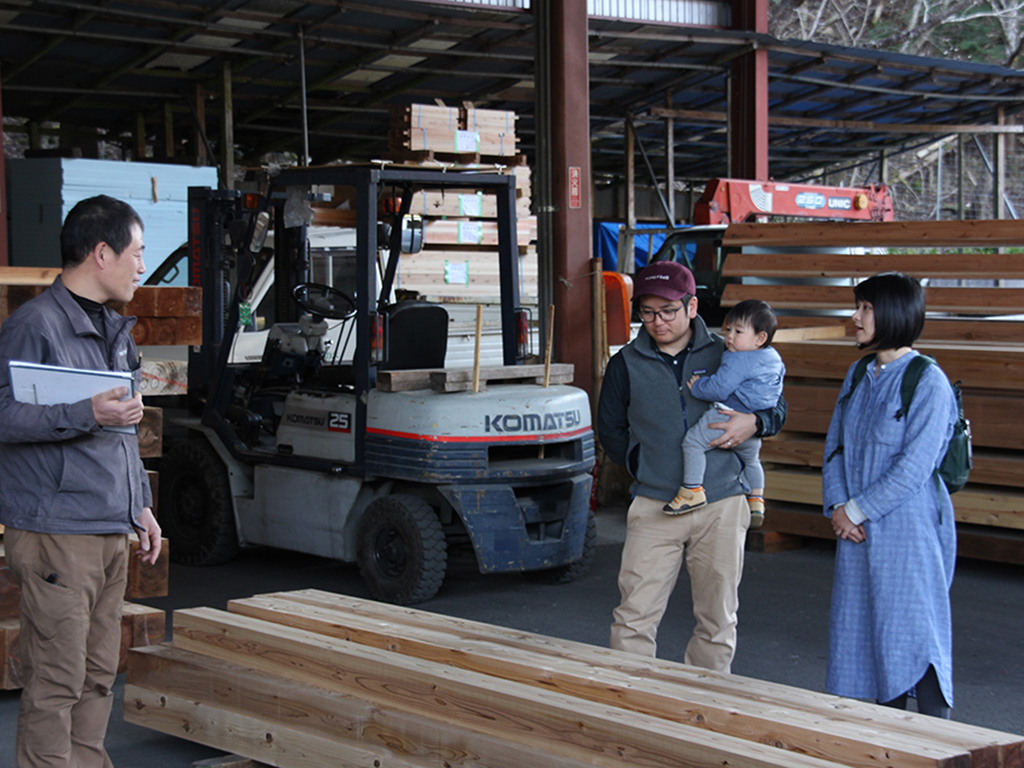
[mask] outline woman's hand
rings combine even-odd
[[[840,505],[833,510],[831,521],[833,529],[837,537],[855,543],[862,543],[866,538],[865,530],[862,525],[854,525],[850,520],[845,511],[845,505]]]
[[[727,417],[727,421],[707,424],[712,429],[719,429],[725,431],[722,435],[709,443],[709,447],[729,449],[738,445],[756,434],[757,428],[757,420],[754,414],[742,413],[738,411],[720,410],[719,412]]]

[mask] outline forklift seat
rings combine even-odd
[[[449,330],[449,315],[442,305],[419,300],[404,300],[388,306],[388,359],[386,364],[380,366],[380,370],[403,370],[437,368],[444,368]]]

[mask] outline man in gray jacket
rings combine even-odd
[[[134,371],[139,364],[131,332],[136,319],[122,317],[104,304],[131,301],[144,270],[141,219],[131,206],[103,195],[79,202],[67,215],[61,233],[63,272],[46,291],[17,310],[0,327],[0,513],[8,562],[21,588],[20,649],[24,687],[21,696],[16,751],[19,768],[106,768],[112,765],[104,746],[119,656],[121,609],[127,580],[128,532],[138,530],[143,562],[156,562],[161,546],[160,529],[151,511],[152,495],[134,434],[104,428],[138,425],[144,413],[140,395],[130,398],[124,386],[74,403],[48,406],[17,402],[12,395],[8,365],[13,360],[92,370]]]
[[[642,327],[637,338],[621,349],[609,362],[602,385],[598,411],[598,437],[609,458],[627,468],[634,480],[634,498],[628,510],[627,532],[619,574],[620,604],[613,613],[611,647],[655,657],[657,631],[684,560],[691,580],[693,610],[697,623],[683,658],[687,664],[728,672],[735,652],[739,584],[742,573],[745,535],[751,519],[741,475],[743,464],[732,450],[708,451],[704,487],[708,504],[678,517],[663,514],[663,506],[674,497],[683,479],[683,457],[679,446],[688,427],[697,424],[710,404],[693,397],[685,383],[694,375],[707,376],[717,371],[725,346],[721,338],[711,335],[697,312],[696,286],[692,273],[679,263],[661,261],[646,268],[636,279],[635,296]],[[787,410],[781,397],[775,408],[750,414],[736,412],[713,427],[726,430],[711,447],[737,445],[756,434],[768,437],[781,429]]]

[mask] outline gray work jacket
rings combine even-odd
[[[93,534],[128,533],[144,507],[152,506],[152,496],[135,435],[101,429],[95,420],[90,399],[68,404],[47,406],[14,401],[9,382],[9,361],[16,360],[83,369],[129,371],[138,367],[135,345],[130,332],[136,321],[104,308],[106,340],[102,338],[87,315],[58,277],[49,289],[17,310],[0,327],[0,523],[13,528],[52,534]]]

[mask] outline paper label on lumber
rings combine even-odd
[[[475,194],[459,194],[459,211],[460,215],[474,217],[480,217],[482,214],[482,203],[483,195],[481,191]]]
[[[445,283],[450,284],[469,285],[469,261],[457,262],[453,262],[445,260]]]
[[[468,152],[475,153],[479,151],[480,143],[480,137],[478,132],[474,131],[457,130],[455,133],[455,151],[461,153]]]
[[[458,224],[458,244],[482,244],[482,231],[481,222],[477,221],[460,221]]]

